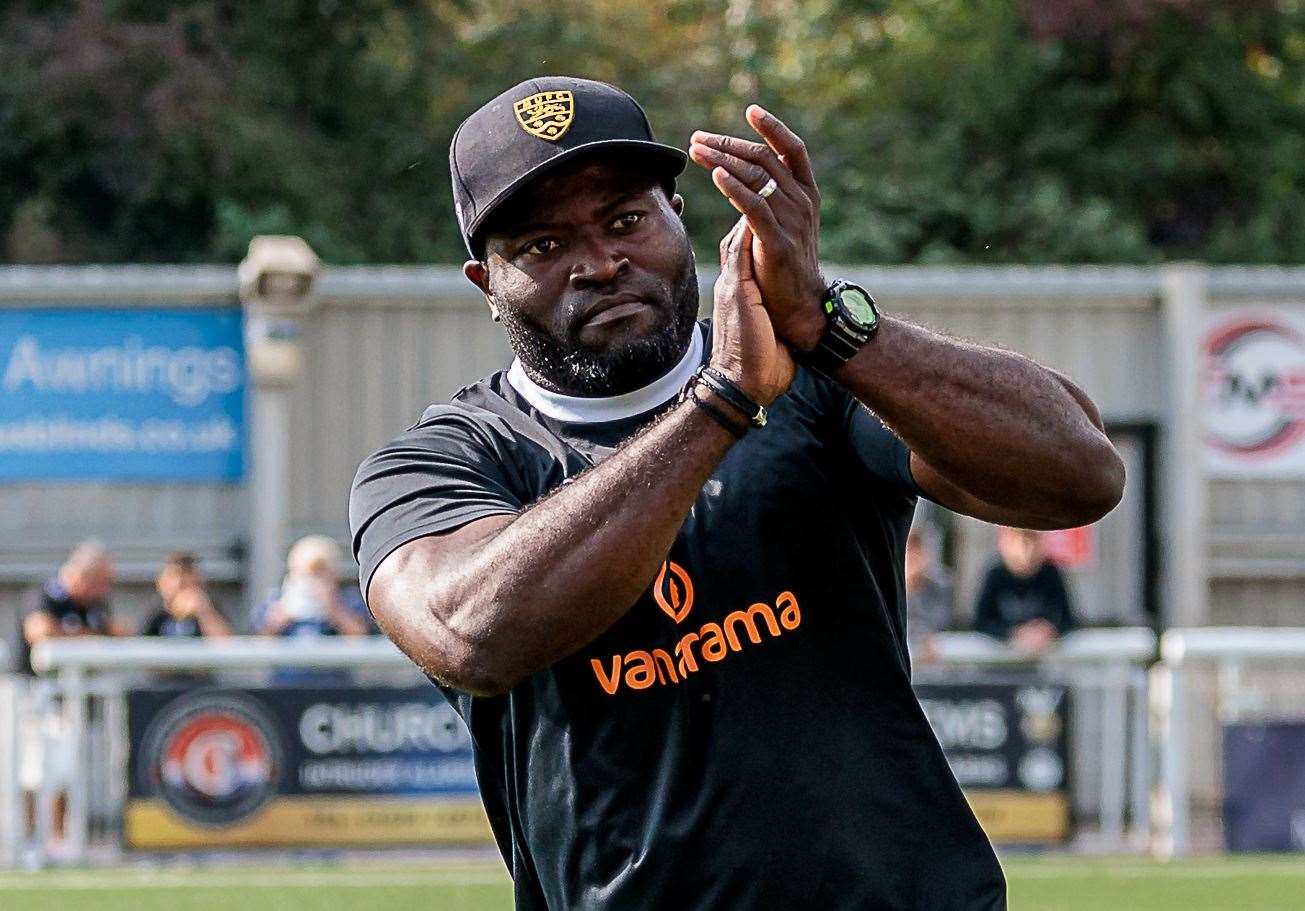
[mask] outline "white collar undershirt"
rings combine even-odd
[[[519,359],[514,359],[506,377],[512,387],[538,411],[551,418],[568,423],[600,423],[632,417],[653,410],[676,396],[700,365],[703,352],[701,326],[695,326],[686,352],[677,364],[662,377],[643,387],[624,394],[607,397],[584,397],[563,395],[543,388],[528,377]]]

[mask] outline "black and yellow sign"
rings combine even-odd
[[[257,690],[140,690],[128,694],[132,773],[124,821],[126,846],[139,850],[270,845],[366,845],[484,843],[493,839],[476,787],[469,734],[453,710],[435,688],[304,688]]]
[[[480,798],[379,798],[286,796],[273,799],[248,818],[219,826],[198,826],[161,799],[135,799],[128,801],[124,822],[126,844],[138,850],[257,846],[465,844],[492,841],[492,835]]]
[[[1071,834],[1071,808],[1068,769],[1068,731],[1069,697],[1066,687],[1035,679],[916,685],[916,693],[977,818],[993,841],[1030,844],[1063,841]]]

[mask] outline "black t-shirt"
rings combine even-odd
[[[1016,576],[999,560],[989,569],[983,583],[976,608],[975,629],[1001,639],[1007,638],[1013,628],[1034,619],[1045,619],[1055,626],[1059,634],[1063,635],[1075,627],[1065,582],[1058,568],[1049,562],[1045,562],[1030,576]]]
[[[140,635],[158,637],[203,638],[203,632],[198,620],[195,616],[183,617],[176,617],[171,614],[162,603],[158,602],[155,610],[146,623]]]
[[[444,688],[471,731],[482,796],[498,843],[513,874],[518,909],[1004,909],[1004,877],[911,691],[904,627],[903,552],[918,491],[909,472],[907,448],[839,386],[801,369],[790,391],[774,403],[768,427],[751,432],[726,455],[690,510],[658,577],[631,610],[592,643],[498,697],[478,698]],[[400,544],[492,515],[516,513],[608,455],[656,414],[600,424],[563,424],[537,412],[498,372],[427,411],[416,425],[361,464],[351,496],[351,522],[364,591],[378,563]]]
[[[104,635],[108,634],[111,615],[107,602],[101,601],[86,605],[73,600],[56,575],[37,588],[30,589],[25,596],[23,612],[24,617],[36,613],[44,613],[52,618],[64,635],[89,634]],[[30,649],[25,636],[20,633],[22,652],[20,658],[21,666],[26,673],[32,673],[30,662]]]

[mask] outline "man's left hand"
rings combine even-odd
[[[819,305],[827,287],[819,268],[818,247],[820,198],[804,142],[784,122],[755,104],[746,110],[747,120],[765,143],[697,130],[691,138],[690,158],[711,172],[713,183],[734,207],[746,217],[754,237],[752,250],[754,270],[766,307],[780,336],[798,351],[813,350],[826,327]],[[775,191],[764,198],[760,193],[773,179]]]

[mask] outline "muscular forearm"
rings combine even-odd
[[[455,686],[484,693],[504,691],[518,680],[570,654],[597,637],[633,605],[664,559],[696,496],[735,438],[698,408],[683,403],[599,465],[523,512],[456,565],[425,575],[431,581],[423,599],[432,635],[423,638],[440,652],[434,661]]]
[[[1031,528],[1084,523],[1097,519],[1119,501],[1123,480],[1122,462],[1100,428],[1100,420],[1088,399],[1063,377],[1016,353],[952,340],[897,319],[885,318],[874,339],[839,372],[838,379],[904,439],[918,458],[951,485],[1009,515],[1024,518]]]
[[[950,507],[994,521],[1046,528],[1091,522],[1114,506],[1122,492],[1123,469],[1116,453],[1095,422],[1095,409],[1070,383],[1019,355],[949,340],[898,320],[884,319],[876,337],[840,371],[838,379],[913,447],[912,468],[925,491]],[[756,235],[754,256],[759,287],[778,334],[798,351],[812,351],[825,329],[825,318],[817,304],[823,287],[818,258],[820,196],[805,143],[776,116],[754,105],[745,114],[763,143],[702,131],[694,132],[690,153],[693,160],[711,171],[714,184],[746,218]]]

